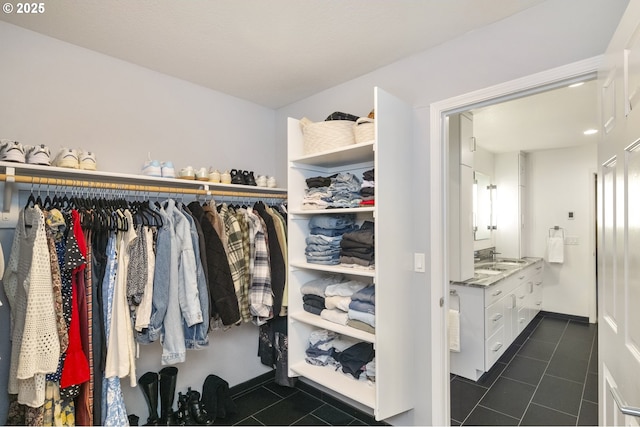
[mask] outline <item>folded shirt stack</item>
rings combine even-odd
[[[342,274],[333,274],[327,276],[309,281],[301,286],[301,290],[303,301],[303,309],[308,312],[318,315],[320,315],[322,310],[326,309],[325,300],[325,290],[328,286],[348,280]]]
[[[310,233],[306,240],[306,244],[305,253],[307,262],[311,263],[327,265],[336,265],[340,263],[340,255],[341,249],[340,244],[343,234],[358,229],[358,227],[355,223],[355,215],[351,214],[336,214],[332,215],[315,215],[310,219],[308,224]]]
[[[360,194],[361,199],[360,206],[373,206],[375,203],[375,188],[374,173],[374,169],[363,172],[363,177],[361,185]]]
[[[306,352],[306,362],[313,365],[320,366],[332,365],[337,367],[341,366],[337,359],[338,354],[353,346],[358,343],[355,339],[337,334],[337,333],[323,329],[312,331],[309,337],[309,343]]]
[[[374,243],[374,223],[371,221],[365,221],[359,229],[352,231],[343,234],[340,244],[341,249],[340,254],[340,263],[367,267],[371,267],[375,264]]]
[[[367,287],[367,283],[352,280],[330,285],[325,288],[325,309],[321,311],[320,316],[324,319],[342,325],[346,326],[348,321],[348,313],[352,295],[363,288]]]
[[[317,176],[306,179],[307,188],[303,199],[301,208],[305,210],[335,208],[348,208],[360,206],[361,198],[360,193],[362,184],[360,179],[351,173],[339,173],[327,177]]]
[[[351,301],[349,305],[347,325],[359,329],[364,330],[368,332],[375,333],[375,286],[368,286],[354,293],[351,297]]]

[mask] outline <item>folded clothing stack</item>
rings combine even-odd
[[[316,215],[311,218],[308,223],[310,234],[306,240],[305,254],[308,262],[311,263],[327,265],[336,265],[340,263],[340,244],[343,234],[356,230],[358,227],[355,223],[355,215],[351,214],[335,214],[333,215]]]
[[[373,206],[375,203],[375,186],[374,169],[363,172],[363,179],[361,184],[360,195],[361,199],[360,206]]]
[[[341,263],[367,267],[371,267],[375,264],[374,243],[374,223],[371,221],[365,221],[357,230],[351,231],[343,234],[340,244],[341,249],[339,258]]]
[[[329,285],[325,290],[325,309],[321,311],[320,315],[323,319],[346,326],[349,319],[348,316],[349,306],[351,302],[351,296],[358,291],[366,287],[367,283],[351,280]]]
[[[342,368],[343,372],[351,375],[355,378],[361,380],[366,380],[371,378],[371,372],[375,378],[375,364],[373,364],[375,353],[372,343],[366,342],[358,342],[351,338],[342,336],[332,331],[321,329],[311,332],[309,339],[309,344],[306,350],[306,362],[313,365],[320,366],[325,366],[329,365]],[[365,371],[366,375],[360,375]]]
[[[349,304],[347,325],[359,329],[372,333],[375,333],[375,286],[369,286],[356,291],[351,297],[351,301]]]
[[[303,302],[303,309],[308,312],[318,315],[325,309],[325,289],[329,286],[338,283],[346,281],[346,277],[341,274],[334,274],[312,280],[302,285],[300,290],[301,290]]]
[[[308,178],[306,180],[307,188],[303,199],[301,208],[305,210],[335,208],[348,208],[360,206],[361,198],[360,194],[361,186],[361,179],[350,173],[339,173],[327,177],[319,176]]]

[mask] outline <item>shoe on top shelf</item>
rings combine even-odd
[[[204,167],[200,167],[202,168],[199,168],[194,171],[196,180],[203,181],[209,181],[208,172],[206,168]]]
[[[50,151],[49,147],[48,147],[43,144],[35,146],[29,146],[25,147],[26,164],[43,165],[51,166],[51,160]]]
[[[25,163],[25,150],[23,145],[17,141],[2,139],[0,142],[0,160],[12,162]]]
[[[259,175],[256,179],[256,185],[259,187],[267,187],[267,177],[264,175]]]
[[[162,177],[162,171],[160,162],[156,160],[146,160],[142,168],[142,174],[147,176],[158,177]]]
[[[62,148],[57,155],[53,162],[53,165],[59,167],[79,169],[79,161],[78,150],[66,148]]]
[[[208,178],[210,182],[216,183],[220,183],[221,181],[221,176],[220,172],[217,169],[213,171],[211,167],[209,170]]]
[[[257,184],[254,176],[254,172],[252,171],[243,171],[243,180],[245,185],[256,186]]]
[[[231,176],[230,172],[227,170],[225,170],[221,175],[221,183],[226,184],[231,184],[232,179]]]
[[[183,179],[195,180],[195,175],[194,168],[190,166],[186,166],[188,167],[183,168],[180,170],[178,178]]]
[[[243,171],[241,170],[232,169],[230,172],[231,179],[231,183],[234,184],[244,185],[245,184],[244,180]]]
[[[80,150],[78,158],[79,158],[79,168],[85,170],[90,170],[95,171],[97,168],[97,162],[95,152],[88,151],[84,151]]]
[[[272,188],[276,188],[277,186],[276,180],[275,177],[271,176],[270,175],[267,179],[267,187]]]
[[[175,171],[175,169],[172,162],[170,161],[166,161],[162,163],[161,170],[161,176],[167,178],[176,178]]]

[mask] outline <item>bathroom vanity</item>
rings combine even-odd
[[[495,364],[499,358],[527,326],[540,310],[542,303],[543,279],[543,262],[541,258],[482,260],[474,264],[474,278],[461,282],[451,282],[450,287],[450,309],[459,311],[459,330],[460,352],[450,352],[450,369],[451,373],[476,381]]]

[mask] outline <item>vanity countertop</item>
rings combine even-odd
[[[458,285],[464,285],[476,287],[489,287],[527,267],[536,263],[542,260],[542,258],[532,257],[526,257],[518,259],[504,258],[499,258],[495,260],[483,260],[475,263],[475,272],[474,277],[462,282],[454,282]]]

